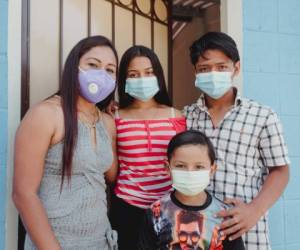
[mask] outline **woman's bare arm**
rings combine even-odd
[[[24,118],[19,127],[16,136],[14,158],[14,166],[13,189],[12,198],[20,214],[27,231],[31,239],[38,249],[47,249],[52,250],[61,249],[48,221],[47,215],[37,194],[38,190],[43,174],[45,156],[48,150],[51,140],[55,133],[55,121],[54,116],[57,115],[50,103],[41,103],[30,110]]]

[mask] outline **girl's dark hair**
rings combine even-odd
[[[239,61],[240,61],[239,53],[235,41],[228,35],[222,32],[208,32],[193,43],[190,48],[190,58],[193,65],[197,65],[196,64],[198,60],[199,56],[203,56],[204,53],[208,50],[220,50],[235,63]]]
[[[110,41],[106,37],[102,36],[93,36],[84,39],[78,42],[73,48],[69,54],[66,60],[62,74],[61,80],[57,94],[61,97],[61,102],[64,118],[64,122],[65,132],[63,148],[62,159],[62,184],[66,175],[69,181],[70,180],[72,171],[72,160],[73,156],[74,148],[76,144],[78,132],[77,109],[77,100],[79,93],[79,83],[78,76],[79,70],[78,70],[80,58],[91,49],[98,46],[106,46],[110,48],[113,52],[116,58],[118,65],[118,58],[116,50]],[[108,105],[114,96],[114,90],[107,98],[100,102],[96,104],[100,109],[103,109],[108,106]]]
[[[199,145],[207,147],[208,151],[208,155],[212,165],[215,161],[216,157],[215,153],[214,148],[209,138],[203,133],[198,131],[193,130],[190,130],[179,133],[173,137],[169,143],[167,150],[167,155],[169,162],[172,157],[175,150],[180,147],[186,145]]]
[[[120,108],[125,108],[129,106],[135,99],[129,95],[125,91],[125,87],[127,76],[128,68],[130,63],[134,58],[139,57],[148,57],[151,62],[153,70],[154,75],[157,77],[159,86],[159,91],[154,97],[155,101],[160,104],[164,104],[171,107],[171,102],[168,94],[162,66],[157,56],[154,51],[146,47],[142,46],[133,46],[126,51],[123,55],[120,62],[118,82],[118,88],[119,104]]]

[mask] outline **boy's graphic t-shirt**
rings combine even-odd
[[[145,221],[144,222],[140,232],[139,249],[146,250],[211,250],[245,250],[242,238],[232,241],[230,241],[219,233],[217,226],[222,222],[220,218],[215,218],[214,215],[221,210],[229,207],[221,201],[213,197],[207,192],[207,201],[201,206],[188,206],[183,204],[178,200],[176,199],[174,191],[172,193],[165,196],[151,205],[151,208],[146,211]]]

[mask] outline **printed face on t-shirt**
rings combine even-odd
[[[154,203],[152,206],[152,211],[155,218],[156,216],[156,218],[160,217],[160,203],[158,202]]]
[[[186,250],[193,250],[199,241],[201,233],[199,227],[199,223],[196,221],[185,224],[183,223],[182,222],[179,226],[178,237],[180,244],[181,249]]]

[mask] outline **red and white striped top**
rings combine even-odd
[[[184,117],[176,118],[172,107],[172,118],[147,120],[127,119],[118,118],[118,113],[116,118],[118,157],[120,172],[117,181],[115,192],[117,196],[132,205],[143,208],[147,208],[155,201],[159,199],[171,190],[171,181],[170,176],[165,166],[167,146],[171,138],[176,134],[182,131],[186,130],[186,121]]]

